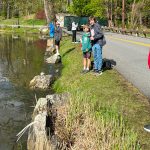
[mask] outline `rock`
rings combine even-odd
[[[46,96],[47,102],[48,100],[51,104],[56,106],[61,105],[65,103],[66,99],[69,99],[69,94],[68,93],[64,93],[62,94],[58,94],[48,95]]]
[[[62,111],[62,109],[66,110],[64,107],[66,103],[65,103],[68,99],[69,98],[69,94],[65,93],[66,94],[59,94],[47,95],[46,98],[41,98],[38,100],[34,110],[33,117],[33,121],[34,123],[28,134],[28,139],[27,144],[28,150],[50,150],[48,149],[55,150],[66,150],[66,148],[67,142],[65,141],[56,134],[60,133],[61,132],[57,132],[57,120],[58,114],[60,118],[62,121],[62,116],[60,116],[65,114]],[[59,109],[61,110],[59,113]],[[64,121],[65,123],[65,118]]]
[[[46,48],[46,52],[51,52],[52,54],[55,50],[56,49],[52,46],[50,46]]]
[[[47,46],[50,47],[54,47],[54,39],[52,38],[50,39],[48,39],[47,42]]]
[[[54,80],[54,76],[50,75],[44,75],[42,72],[41,75],[36,76],[31,80],[29,86],[31,87],[29,88],[36,89],[36,88],[43,89],[48,89],[51,84],[52,84]]]
[[[45,98],[40,98],[37,103],[35,107],[34,111],[39,112],[43,110],[44,108],[46,111],[47,99]]]
[[[43,26],[43,28],[42,26],[39,30],[41,34],[48,34],[48,27]]]
[[[46,62],[48,63],[57,64],[55,63],[60,63],[61,61],[61,56],[58,54],[54,54],[54,55],[46,59]]]
[[[46,74],[43,72],[40,73],[41,77],[42,76]]]

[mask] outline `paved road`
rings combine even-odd
[[[117,64],[115,68],[117,69],[119,73],[120,73],[130,82],[136,87],[145,95],[150,99],[150,70],[148,69],[147,62],[147,58],[150,47],[150,39],[143,38],[117,34],[111,33],[105,33],[107,41],[107,45],[104,48],[103,53],[103,57],[110,59],[113,59]]]

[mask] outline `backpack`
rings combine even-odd
[[[113,66],[111,62],[111,60],[104,58],[102,62],[102,69],[105,70],[109,70],[113,68]]]
[[[102,45],[102,46],[106,45],[106,40],[104,35],[103,34]]]

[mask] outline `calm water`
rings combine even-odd
[[[27,136],[26,135],[16,144],[16,134],[30,122],[31,122],[31,115],[33,111],[32,107],[35,103],[35,93],[38,97],[45,96],[46,93],[37,91],[31,91],[28,86],[30,81],[33,77],[41,72],[41,71],[48,72],[48,66],[45,65],[44,60],[44,54],[46,47],[46,41],[41,40],[37,37],[30,37],[24,36],[17,38],[10,35],[0,35],[0,150],[26,149],[26,140]]]

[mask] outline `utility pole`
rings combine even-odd
[[[122,0],[122,29],[126,28],[125,27],[125,0]]]

